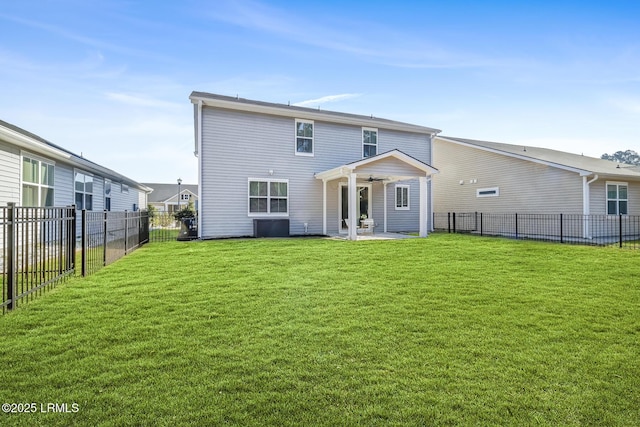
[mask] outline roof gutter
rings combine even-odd
[[[279,104],[247,101],[242,99],[232,98],[208,97],[204,94],[194,92],[190,97],[192,104],[198,104],[202,103],[205,106],[218,108],[288,117],[297,117],[303,119],[307,119],[352,125],[375,127],[385,129],[426,134],[435,136],[440,130],[432,128],[400,122],[390,121],[383,119],[379,119],[373,116],[363,116],[352,114],[346,115],[326,110],[315,110],[310,108]]]

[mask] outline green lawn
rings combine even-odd
[[[0,414],[0,425],[307,425],[591,425],[632,426],[640,424],[640,252],[635,251],[440,234],[424,239],[355,242],[319,239],[273,239],[154,243],[140,249],[88,278],[73,278],[16,311],[0,317],[0,401],[38,404],[36,414]],[[41,413],[48,403],[77,404],[78,413]]]

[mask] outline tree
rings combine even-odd
[[[601,160],[602,159],[613,161],[620,163],[635,165],[640,165],[640,155],[636,152],[632,150],[627,150],[625,151],[618,151],[614,154],[611,155],[606,153],[601,156]]]
[[[197,215],[196,214],[193,201],[189,201],[188,205],[180,210],[174,213],[174,218],[179,221],[183,219],[184,218],[193,218]]]

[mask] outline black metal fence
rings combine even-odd
[[[173,213],[167,212],[162,212],[154,211],[149,221],[150,227],[149,233],[150,241],[155,242],[175,240],[178,238],[180,230],[180,222],[176,220]]]
[[[110,212],[76,211],[75,207],[49,207],[45,208],[21,207],[11,204],[5,207],[0,207],[0,271],[2,275],[2,291],[0,303],[3,313],[16,308],[20,304],[28,301],[67,277],[76,274],[88,275],[124,256],[149,241],[149,217],[147,211],[125,212]],[[76,263],[77,256],[81,261],[79,268]]]
[[[115,261],[149,241],[149,217],[147,211],[123,212],[98,212],[82,210],[81,219],[82,229],[81,238],[81,275],[86,276]]]
[[[19,207],[12,204],[0,208],[0,223],[2,230],[0,247],[1,251],[2,293],[1,305],[3,313],[17,307],[19,301],[26,302],[66,277],[74,273],[75,267],[76,211],[73,207],[59,208],[45,208]]]
[[[149,222],[149,241],[154,242],[184,240],[189,240],[193,239],[193,232],[197,233],[197,212],[195,217],[188,222],[192,225],[190,229],[186,228],[182,222],[175,219],[174,213],[168,212],[161,212],[155,211],[150,215]]]
[[[587,245],[614,246],[640,249],[640,216],[618,215],[543,214],[501,214],[474,212],[470,213],[449,213],[433,213],[433,222],[435,230],[453,233],[469,233],[485,236],[498,236],[519,239],[525,239]]]

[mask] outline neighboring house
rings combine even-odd
[[[598,215],[640,215],[640,167],[543,148],[439,136],[434,139],[434,163],[438,165],[441,171],[434,179],[434,204],[437,212],[528,213]]]
[[[380,118],[256,101],[193,91],[189,99],[194,105],[196,155],[198,159],[200,211],[198,229],[200,238],[254,235],[254,228],[259,229],[266,220],[282,220],[291,235],[317,234],[332,235],[342,233],[354,240],[359,229],[375,227],[375,232],[413,231],[424,237],[431,225],[431,176],[438,171],[432,167],[432,139],[440,130]]]
[[[151,189],[109,169],[68,151],[16,126],[0,120],[0,206],[5,206],[10,202],[27,207],[68,206],[75,204],[78,209],[119,211],[145,209],[147,201],[147,195]]]
[[[152,193],[148,195],[148,205],[155,207],[158,212],[162,212],[173,213],[188,206],[189,202],[193,202],[195,210],[198,211],[198,185],[184,184],[146,183],[142,184],[152,189]]]

